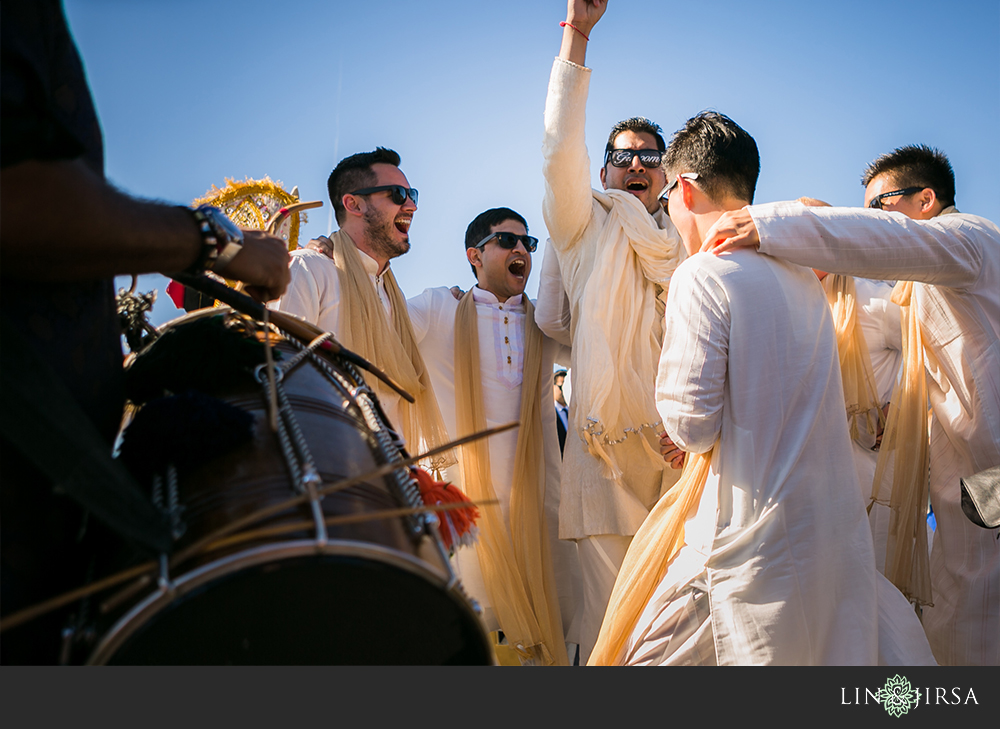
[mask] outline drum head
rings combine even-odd
[[[320,554],[311,554],[257,564],[214,578],[175,597],[160,608],[141,608],[119,623],[93,656],[91,662],[124,665],[490,665],[494,659],[480,623],[463,597],[405,566],[349,554]]]

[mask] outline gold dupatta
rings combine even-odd
[[[884,575],[911,601],[919,605],[932,605],[926,520],[929,486],[928,402],[922,335],[913,300],[913,282],[901,281],[894,287],[891,300],[901,307],[903,346],[902,373],[893,389],[887,421],[878,457],[872,489],[872,503],[876,501],[890,463],[893,467],[889,506],[891,513]]]
[[[882,416],[871,360],[861,327],[858,321],[855,280],[853,276],[827,274],[822,283],[830,305],[835,329],[851,440],[857,440],[860,433],[859,420],[874,442],[877,425]]]
[[[666,573],[669,566],[684,545],[685,539],[685,523],[696,511],[701,499],[707,479],[714,447],[705,453],[689,453],[680,479],[656,504],[632,539],[615,583],[595,647],[588,661],[588,666],[613,665],[621,659],[628,640],[640,617]]]
[[[391,424],[400,429],[413,455],[450,442],[448,437],[428,373],[416,343],[405,300],[390,268],[384,275],[385,287],[393,312],[392,321],[386,316],[353,240],[343,230],[331,234],[332,257],[337,267],[341,291],[341,331],[336,333],[344,345],[382,369],[405,390],[414,396],[416,402],[411,404],[400,398],[399,411],[401,422]],[[378,380],[372,377],[368,383],[380,400],[399,397]],[[454,455],[449,452],[427,464],[431,469],[441,470],[457,462]]]
[[[549,545],[544,508],[544,461],[540,397],[542,335],[534,321],[533,306],[525,295],[525,353],[521,391],[520,423],[515,454],[510,510],[510,530],[505,523],[492,483],[489,446],[483,439],[462,446],[460,460],[464,490],[480,507],[479,538],[476,550],[483,577],[501,627],[510,644],[522,658],[544,665],[568,665],[568,661]],[[479,356],[478,316],[471,289],[459,302],[455,322],[455,378],[457,433],[463,435],[487,428]]]

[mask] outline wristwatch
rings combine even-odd
[[[236,225],[217,208],[209,205],[203,205],[191,210],[196,220],[203,240],[203,246],[199,258],[188,272],[199,274],[205,271],[224,270],[243,247],[244,234]]]

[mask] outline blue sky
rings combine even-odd
[[[67,16],[83,58],[105,135],[107,175],[114,184],[137,196],[187,204],[226,178],[269,177],[327,204],[311,212],[301,241],[332,228],[325,179],[339,158],[380,145],[398,150],[409,181],[421,194],[411,233],[412,250],[392,264],[405,295],[414,296],[427,287],[474,283],[463,253],[464,228],[479,211],[502,205],[519,210],[543,243],[541,161],[542,114],[550,67],[560,45],[564,0],[511,0],[505,3],[457,2],[349,2],[190,0],[64,0]],[[959,209],[1000,220],[1000,1],[969,2],[840,3],[715,1],[613,0],[592,36],[586,64],[594,70],[586,118],[593,182],[597,186],[601,151],[612,123],[632,115],[647,115],[670,133],[697,112],[711,107],[731,116],[756,138],[763,160],[757,202],[813,196],[837,205],[860,205],[860,172],[873,157],[903,144],[926,143],[948,154],[956,171]],[[181,314],[162,292],[152,318],[157,325]],[[161,276],[146,276],[139,283],[143,291],[166,284]],[[537,292],[537,267],[527,291]]]

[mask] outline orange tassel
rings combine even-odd
[[[438,512],[442,525],[439,531],[445,547],[451,554],[456,544],[471,545],[476,541],[478,530],[475,525],[480,516],[478,509],[463,492],[451,483],[436,480],[423,468],[412,468],[413,475],[419,487],[422,499],[425,505],[457,504],[464,503],[469,505]]]

